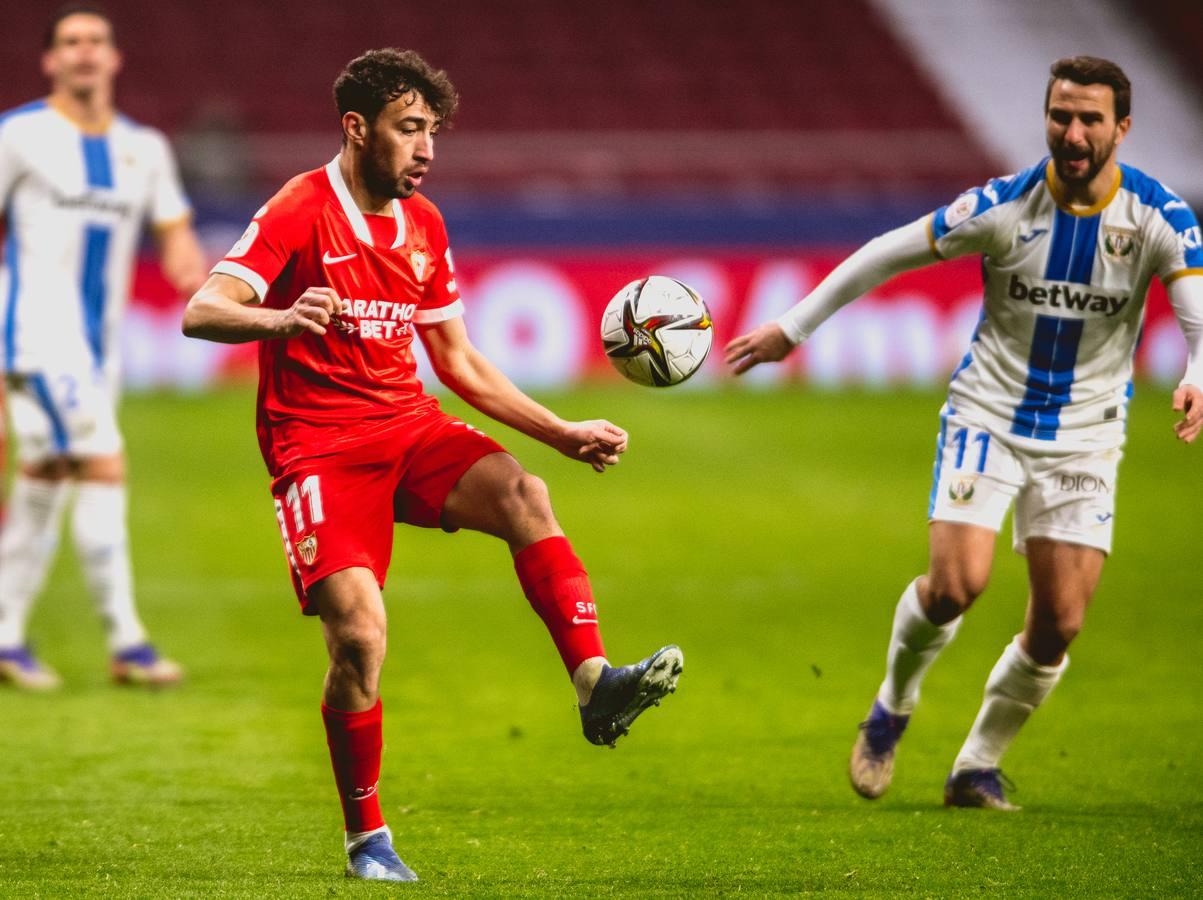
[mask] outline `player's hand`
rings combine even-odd
[[[1197,386],[1185,383],[1175,390],[1172,400],[1172,410],[1185,413],[1184,417],[1173,426],[1178,438],[1188,444],[1193,442],[1203,430],[1203,389]]]
[[[566,456],[588,463],[597,472],[604,472],[607,466],[616,465],[619,461],[619,455],[626,451],[628,444],[628,435],[624,430],[605,420],[591,420],[583,422],[565,422],[562,434],[551,444]]]
[[[734,373],[739,376],[760,363],[780,361],[796,347],[789,340],[780,326],[775,321],[761,325],[750,332],[735,338],[726,345],[724,359],[727,364],[734,367]]]
[[[318,335],[326,334],[326,327],[342,303],[333,288],[323,287],[310,287],[298,298],[290,308],[282,311],[277,326],[279,337],[290,338],[309,332]]]

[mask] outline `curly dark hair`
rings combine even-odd
[[[1050,69],[1050,77],[1046,90],[1044,109],[1048,111],[1052,87],[1057,80],[1065,79],[1081,85],[1103,84],[1112,88],[1114,96],[1114,108],[1116,120],[1122,120],[1131,113],[1131,85],[1130,81],[1120,66],[1110,60],[1089,56],[1075,56],[1060,59],[1053,63]]]
[[[369,122],[373,122],[387,103],[416,91],[444,125],[450,121],[458,104],[458,95],[446,72],[434,68],[415,51],[395,48],[383,48],[368,51],[348,63],[334,83],[333,93],[340,117],[351,111],[359,113]]]

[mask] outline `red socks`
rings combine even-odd
[[[586,571],[565,537],[559,536],[544,539],[526,547],[513,558],[518,578],[530,605],[544,622],[570,674],[586,659],[605,655],[598,625],[598,617],[593,595]]]
[[[322,704],[322,711],[333,768],[343,810],[347,832],[362,832],[376,829],[385,825],[377,793],[377,786],[381,765],[382,743],[382,705],[379,699],[373,708],[358,713],[334,709]]]

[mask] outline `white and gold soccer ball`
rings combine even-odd
[[[621,289],[609,302],[602,316],[601,334],[604,350],[616,369],[629,380],[645,386],[667,387],[683,382],[699,369],[710,350],[713,339],[713,323],[705,303],[699,295],[685,284],[665,276],[653,275],[632,282]]]

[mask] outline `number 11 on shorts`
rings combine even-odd
[[[955,468],[962,469],[968,442],[968,427],[963,427],[954,432],[953,441],[957,447],[957,452]],[[981,474],[984,470],[990,441],[990,436],[988,432],[982,431],[977,433],[972,442],[980,444],[980,451],[976,467],[976,471]]]
[[[324,522],[324,515],[320,487],[320,477],[315,474],[306,477],[299,483],[293,482],[286,491],[285,499],[293,518],[296,534],[300,535],[305,531],[306,523],[304,506],[308,506],[308,519],[310,524],[315,525]]]

